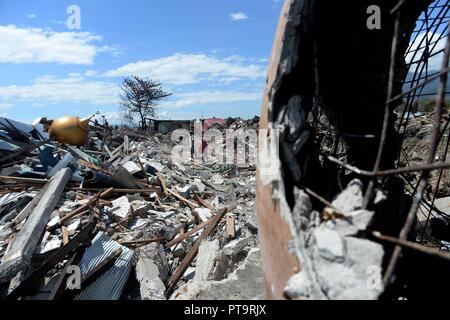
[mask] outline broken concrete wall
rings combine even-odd
[[[201,282],[193,280],[189,282],[174,293],[171,299],[178,300],[260,300],[265,298],[264,274],[262,268],[260,249],[251,249],[244,263],[228,277],[221,281],[211,281]]]
[[[161,244],[155,243],[151,243],[151,244],[141,247],[138,251],[137,255],[138,257],[136,265],[136,277],[140,284],[140,292],[142,300],[166,300],[165,294],[166,288],[165,283],[168,279],[169,272],[170,270],[164,248]]]
[[[180,129],[184,129],[189,131],[191,127],[192,121],[188,120],[184,121],[185,120],[156,120],[155,119],[154,124],[155,131],[161,134],[167,134],[174,131],[175,130]]]

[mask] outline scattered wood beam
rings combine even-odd
[[[168,288],[166,292],[166,296],[169,296],[174,290],[178,282],[181,278],[185,272],[196,256],[201,243],[215,228],[226,213],[228,208],[224,208],[212,219],[212,222],[208,226],[203,232],[197,240],[194,245],[182,261],[169,280],[169,284]]]
[[[167,195],[169,194],[168,191],[166,182],[163,176],[161,175],[163,174],[158,173],[157,176],[160,182],[163,189],[164,194]]]
[[[212,222],[214,218],[207,221],[206,221],[194,228],[167,243],[165,246],[166,249],[174,246],[179,243],[188,238],[194,234],[201,230],[207,226]]]
[[[82,165],[88,168],[96,171],[101,172],[105,174],[111,174],[111,172],[106,169],[91,163],[83,159],[78,159],[78,162]]]
[[[161,188],[159,187],[154,186],[150,186],[150,188],[144,189],[112,189],[114,190],[110,192],[113,193],[125,193],[133,194],[137,193],[141,194],[150,193],[161,193]],[[109,189],[99,188],[87,188],[71,187],[68,189],[79,191],[85,191],[96,192],[108,190]]]
[[[198,208],[199,206],[199,205],[181,196],[181,195],[174,191],[170,189],[167,189],[167,190],[169,193],[183,202],[193,209]]]
[[[45,184],[50,180],[44,179],[26,178],[20,177],[4,176],[0,176],[0,181],[8,182],[11,183],[15,184],[18,182],[26,183],[31,184]]]
[[[76,253],[71,256],[60,273],[59,274],[57,279],[55,282],[54,286],[53,286],[49,295],[46,300],[59,300],[63,293],[65,289],[66,282],[65,281],[68,275],[67,274],[67,270],[69,266],[74,265],[75,260],[80,257],[79,256],[79,252],[77,251]]]
[[[103,192],[96,193],[98,194],[94,196],[87,202],[87,203],[79,207],[72,212],[68,214],[61,218],[57,226],[60,226],[64,224],[64,222],[85,211],[93,204],[99,200],[99,199],[107,196],[111,194],[111,192],[115,189],[111,188]]]
[[[13,220],[13,226],[15,226],[19,224],[24,220],[28,218],[40,201],[42,197],[47,189],[49,185],[47,184],[41,189],[40,193],[35,196],[22,210]]]
[[[195,201],[199,203],[201,205],[211,210],[215,210],[214,209],[211,204],[197,195],[195,195],[193,196]]]
[[[227,235],[228,239],[234,239],[235,235],[235,224],[233,215],[229,214],[228,213],[226,221],[227,223]]]
[[[70,152],[69,152],[64,155],[64,156],[51,170],[48,174],[48,177],[52,177],[56,175],[61,169],[66,168],[73,162],[75,161],[75,159]]]
[[[125,155],[128,155],[129,149],[129,139],[127,135],[124,136],[123,151]]]
[[[65,244],[66,246],[69,241],[69,237],[68,230],[66,226],[62,226],[61,229],[63,241],[64,246]]]
[[[16,300],[25,293],[38,281],[43,277],[58,263],[62,261],[69,255],[81,247],[88,246],[91,242],[91,238],[96,222],[95,220],[89,223],[77,236],[70,240],[68,244],[64,246],[55,253],[43,264],[31,274],[16,288],[7,296],[5,300]]]
[[[49,183],[48,187],[44,192],[41,199],[27,220],[22,228],[14,239],[8,251],[3,258],[0,267],[0,283],[9,280],[13,277],[25,266],[29,264],[32,255],[37,246],[43,232],[49,220],[51,214],[59,200],[64,189],[72,174],[71,169],[65,168],[56,174]]]

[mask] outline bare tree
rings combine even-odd
[[[161,87],[161,83],[158,81],[146,78],[141,78],[137,76],[132,76],[124,78],[124,79],[121,85],[122,94],[120,96],[120,106],[124,113],[127,113],[127,117],[136,113],[139,115],[141,121],[140,125],[142,129],[147,129],[147,119],[150,117],[155,117],[157,102],[162,99],[171,95],[171,93],[164,91]]]

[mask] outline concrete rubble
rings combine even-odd
[[[138,259],[136,265],[136,277],[140,284],[140,295],[143,300],[165,300],[165,295],[164,295],[166,288],[164,282],[168,280],[169,268],[166,255],[164,249],[161,245],[154,243],[141,247],[138,251]]]
[[[313,211],[311,201],[308,195],[301,191],[297,192],[297,200],[294,210],[294,216],[297,216],[296,223],[298,230],[298,241],[304,267],[300,272],[291,277],[285,289],[287,296],[292,299],[316,299],[351,300],[359,299],[368,300],[377,299],[383,291],[383,285],[381,272],[384,254],[384,250],[382,245],[364,238],[359,232],[367,229],[373,216],[373,212],[361,210],[363,198],[362,183],[358,180],[353,180],[348,184],[347,188],[337,195],[332,204],[333,208],[325,208],[324,212],[332,210],[339,210],[340,218],[330,219],[321,219],[318,212]]]
[[[166,134],[146,132],[128,128],[103,126],[97,123],[89,127],[89,142],[80,148],[48,140],[45,121],[38,133],[34,127],[8,120],[13,126],[1,125],[0,132],[12,142],[20,138],[20,144],[30,148],[0,148],[0,299],[35,299],[116,300],[162,300],[174,298],[173,293],[191,282],[206,284],[212,283],[217,297],[234,299],[242,291],[242,297],[264,297],[263,274],[259,253],[253,252],[258,246],[258,239],[255,206],[255,166],[251,164],[220,164],[206,159],[202,164],[180,163],[172,160],[171,152],[176,143],[171,141],[171,131]],[[221,121],[208,121],[208,126],[223,132],[227,129],[258,129],[258,120],[229,119]],[[78,288],[72,274],[77,266],[81,267],[81,284]],[[247,143],[246,150],[255,149],[255,145]],[[246,272],[254,273],[250,284]],[[236,276],[246,280],[237,281]]]
[[[173,296],[174,300],[258,300],[265,299],[265,290],[263,272],[262,267],[261,254],[259,249],[252,249],[248,254],[247,258],[243,264],[224,280],[220,281],[208,281],[204,282],[192,280],[175,292]]]

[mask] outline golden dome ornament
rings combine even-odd
[[[78,117],[64,117],[54,120],[50,127],[48,131],[50,138],[51,138],[63,144],[67,144],[79,147],[83,146],[88,142],[89,124],[90,120],[95,116],[93,115],[87,118],[81,119]]]

